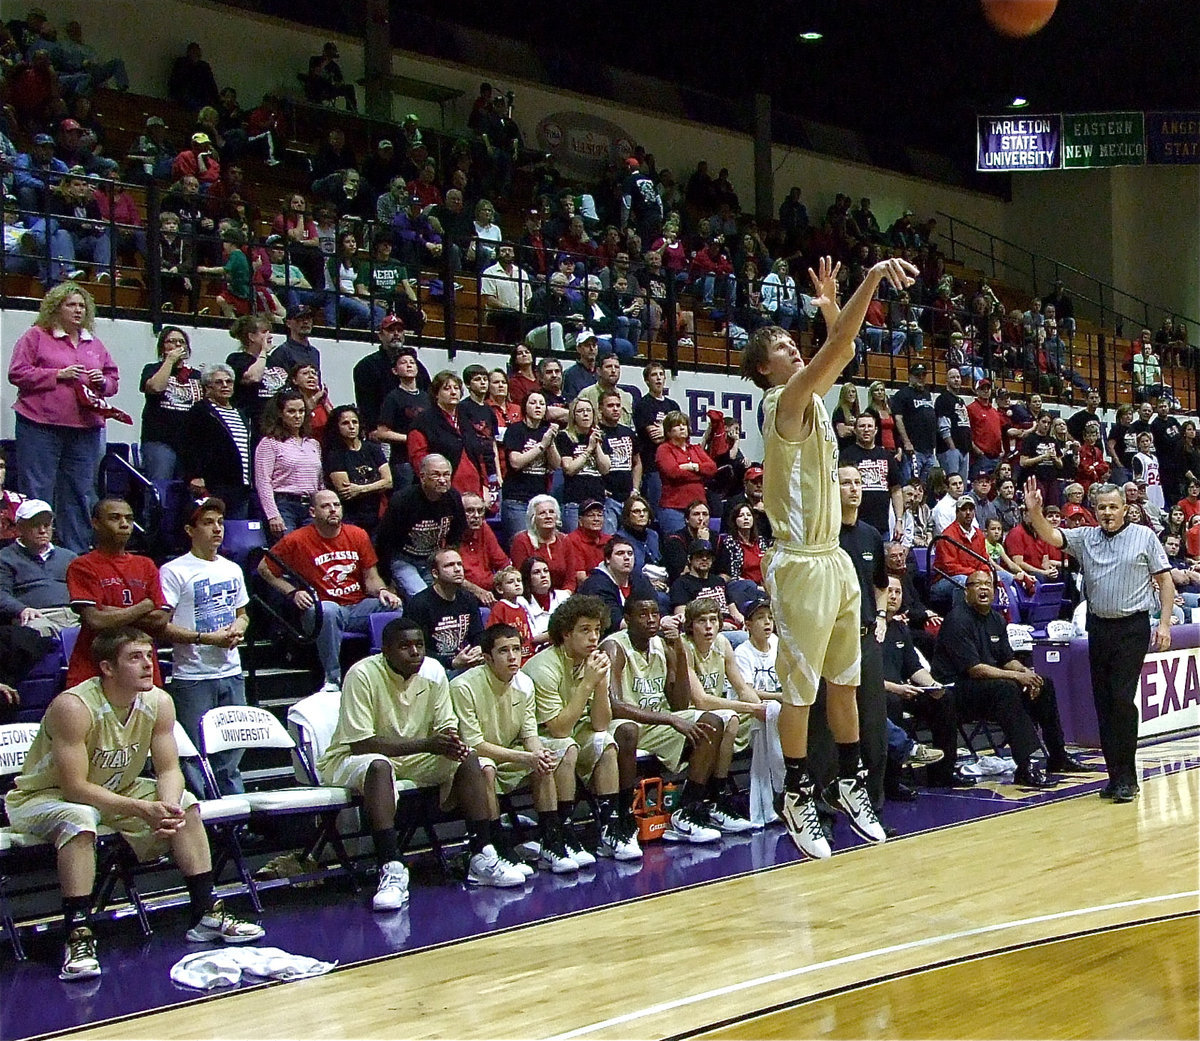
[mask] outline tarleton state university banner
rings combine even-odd
[[[1063,115],[1063,168],[1075,169],[1129,165],[1143,165],[1146,161],[1143,112],[1110,112],[1106,113],[1069,113]]]
[[[1060,169],[1062,165],[1062,116],[1057,114],[1016,117],[1009,116],[977,116],[977,172],[1005,172]]]
[[[1148,112],[1145,117],[1145,130],[1148,162],[1152,164],[1200,164],[1200,112]]]

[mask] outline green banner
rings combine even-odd
[[[1146,161],[1144,126],[1144,114],[1140,112],[1111,112],[1063,114],[1063,167],[1069,169],[1138,165],[1144,165]]]

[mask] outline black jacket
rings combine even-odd
[[[209,488],[225,486],[244,486],[242,462],[237,446],[224,423],[207,400],[196,404],[185,415],[181,459],[185,480],[202,477]],[[249,420],[245,413],[238,409],[248,432],[252,434]],[[253,473],[253,459],[249,468]]]

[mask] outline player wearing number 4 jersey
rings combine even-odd
[[[722,832],[749,831],[750,825],[732,807],[722,801],[716,777],[726,777],[738,721],[735,713],[703,711],[693,707],[693,677],[681,644],[678,618],[663,619],[655,597],[629,598],[622,607],[626,628],[606,639],[602,646],[612,661],[609,687],[615,728],[636,730],[633,755],[618,757],[623,784],[636,776],[636,748],[654,754],[668,771],[678,771],[687,760],[688,770],[679,808],[672,814],[670,825],[662,837],[667,841],[701,843],[717,840]]]
[[[821,680],[826,680],[828,724],[837,746],[838,778],[825,793],[826,800],[845,812],[856,833],[871,842],[882,842],[886,836],[871,806],[861,777],[858,719],[855,696],[860,670],[859,628],[860,594],[853,567],[837,541],[841,525],[836,438],[822,399],[854,357],[854,339],[875,289],[885,278],[899,289],[911,285],[918,269],[903,260],[889,259],[872,266],[843,309],[836,302],[838,267],[827,256],[811,274],[816,302],[826,322],[829,336],[807,366],[789,332],[773,325],[756,331],[741,354],[741,374],[764,390],[764,505],[777,541],[764,562],[765,585],[775,610],[779,636],[778,672],[783,688],[779,727],[786,768],[783,818],[800,851],[817,859],[832,853],[820,827],[807,766],[807,719]]]

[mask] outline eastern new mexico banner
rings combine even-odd
[[[1112,112],[1106,113],[1063,114],[1063,168],[1089,168],[1145,164],[1146,158],[1144,117],[1142,112]]]
[[[977,170],[983,172],[1006,172],[1059,169],[1061,165],[1062,118],[1059,114],[1016,117],[1008,116],[981,116],[977,118]]]

